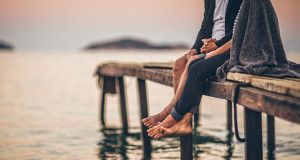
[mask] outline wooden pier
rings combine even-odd
[[[261,113],[267,114],[268,151],[272,153],[275,149],[275,123],[274,116],[290,122],[300,124],[300,80],[291,78],[285,79],[278,79],[235,73],[228,73],[227,77],[227,81],[221,82],[213,78],[208,79],[204,95],[227,100],[227,126],[230,130],[233,126],[232,119],[232,108],[233,92],[238,83],[248,83],[249,87],[240,87],[237,102],[244,107],[245,153],[245,159],[250,160],[263,160],[262,126]],[[98,82],[101,89],[100,120],[103,125],[105,124],[104,112],[105,108],[105,97],[106,93],[118,94],[120,97],[120,106],[123,129],[123,133],[128,133],[128,128],[124,80],[124,76],[132,76],[137,78],[140,104],[140,120],[148,116],[148,106],[145,80],[150,80],[168,86],[173,86],[172,82],[173,78],[172,71],[173,63],[145,63],[141,64],[131,63],[105,63],[98,66],[96,73],[98,77]],[[193,146],[192,135],[189,135],[181,137],[181,159],[187,160],[193,158]],[[151,139],[147,134],[147,128],[142,123],[141,134],[141,138],[143,142],[144,157],[149,157],[151,153]]]

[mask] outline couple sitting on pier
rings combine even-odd
[[[205,89],[206,79],[216,75],[219,80],[226,80],[226,72],[235,72],[279,78],[286,77],[300,77],[300,73],[291,69],[287,60],[281,39],[277,17],[274,9],[270,0],[205,0],[205,11],[203,21],[195,43],[192,49],[185,55],[176,60],[173,70],[173,83],[175,95],[172,100],[162,112],[144,119],[142,121],[145,126],[149,127],[148,135],[157,139],[166,136],[175,136],[184,135],[192,133],[191,121],[193,114],[197,113],[200,100]]]

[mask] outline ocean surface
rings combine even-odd
[[[172,51],[132,51],[102,51],[86,53],[80,52],[64,52],[26,51],[0,52],[0,160],[75,160],[83,159],[87,160],[108,159],[143,159],[140,136],[140,124],[136,83],[136,79],[131,77],[125,77],[129,123],[129,135],[122,135],[118,99],[117,95],[108,95],[106,106],[106,129],[99,124],[99,102],[100,92],[94,74],[97,64],[109,61],[130,62],[160,62],[173,61],[185,52],[180,50]],[[202,101],[201,114],[199,121],[199,125],[194,128],[194,159],[217,160],[227,159],[236,160],[244,158],[244,145],[236,140],[232,133],[226,129],[225,105],[226,101],[205,96]],[[300,126],[277,118],[276,123],[276,159],[295,160],[300,160]],[[147,80],[149,108],[149,115],[157,113],[168,104],[173,95],[173,89]],[[152,159],[180,159],[179,138],[174,137],[152,141],[153,148]],[[267,159],[266,134],[266,116],[263,114],[263,129],[264,159]],[[239,107],[239,128],[243,138],[243,120],[242,107]],[[289,59],[300,63],[300,53],[288,53]]]

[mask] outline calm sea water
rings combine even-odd
[[[94,74],[97,64],[108,61],[135,62],[160,62],[173,61],[185,51],[121,51],[102,51],[98,53],[60,52],[23,52],[19,51],[11,53],[0,53],[0,159],[7,160],[68,159],[143,159],[142,145],[139,134],[140,130],[140,125],[136,83],[136,79],[128,77],[125,79],[129,119],[130,134],[126,135],[121,134],[118,100],[117,96],[113,95],[108,96],[106,118],[107,128],[100,127],[98,115],[99,91]],[[215,160],[220,159],[240,159],[244,158],[243,144],[236,141],[232,134],[226,130],[225,119],[225,101],[204,96],[202,104],[199,126],[195,127],[194,144],[194,155],[195,159]],[[294,124],[276,118],[276,159],[300,160],[300,125]],[[150,114],[158,113],[171,100],[173,93],[172,88],[150,82],[147,82],[149,107]],[[180,151],[178,138],[167,138],[152,141],[153,146],[152,159],[179,159]],[[264,156],[266,160],[266,119],[264,115],[263,122]],[[243,126],[242,107],[239,107],[239,127],[243,136]],[[296,53],[291,53],[287,56],[292,60],[300,63],[300,56]]]

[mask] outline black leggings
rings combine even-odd
[[[212,57],[207,59],[200,58],[195,60],[191,63],[189,67],[187,80],[181,96],[175,106],[172,108],[171,113],[172,117],[178,121],[180,121],[186,113],[190,111],[192,107],[193,107],[198,104],[201,99],[203,93],[205,88],[205,80],[210,77],[215,75],[216,73],[217,68],[221,66],[229,57],[230,55],[228,51],[227,53],[223,53]]]

